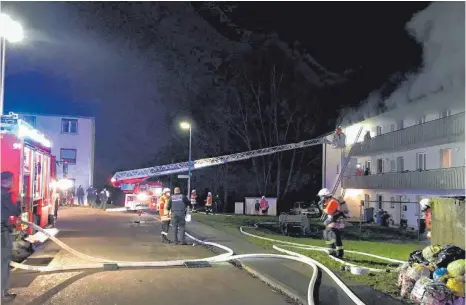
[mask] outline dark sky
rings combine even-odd
[[[191,90],[201,85],[205,72],[190,55],[194,44],[199,44],[195,51],[203,52],[207,48],[215,48],[217,52],[241,49],[244,45],[234,41],[229,42],[223,25],[210,16],[208,23],[183,3],[124,3],[9,2],[1,8],[23,24],[28,38],[22,43],[8,48],[5,110],[96,116],[97,125],[96,180],[108,178],[116,168],[135,168],[161,151],[167,134],[174,132],[170,120],[174,113],[183,113],[193,94]],[[235,24],[247,30],[277,32],[280,38],[291,45],[297,41],[321,64],[336,72],[353,69],[353,79],[338,94],[346,96],[342,103],[355,104],[372,90],[378,87],[394,72],[408,70],[419,65],[421,61],[420,48],[403,28],[412,14],[428,5],[420,2],[292,2],[241,2],[230,16]]]

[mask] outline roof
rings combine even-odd
[[[79,116],[75,115],[57,114],[46,114],[38,113],[20,112],[13,112],[20,115],[33,116],[41,116],[52,117],[71,118],[90,119],[95,120],[95,117],[89,116]]]

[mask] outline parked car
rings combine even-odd
[[[290,214],[299,215],[305,215],[310,218],[316,218],[320,217],[322,213],[315,202],[310,202],[298,201],[300,202],[295,202],[292,209],[290,210]]]

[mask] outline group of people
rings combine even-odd
[[[111,204],[110,192],[104,187],[100,192],[91,185],[85,192],[81,184],[77,189],[76,193],[78,201],[78,205],[82,206],[85,204],[84,201],[85,193],[87,193],[87,197],[86,197],[88,205],[94,208],[98,207],[102,209],[106,209],[107,204]]]
[[[206,214],[221,213],[224,211],[224,206],[218,194],[216,195],[214,200],[212,193],[208,191],[207,197],[204,201],[205,205],[204,206]],[[192,211],[195,212],[197,211],[196,208],[198,197],[196,190],[192,190],[191,194],[191,198],[190,198],[192,206],[193,206]]]

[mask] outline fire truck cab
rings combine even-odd
[[[118,185],[114,184],[115,187],[120,187],[125,194],[125,207],[128,211],[151,210],[156,210],[158,198],[162,195],[163,185],[160,181],[154,181],[138,179],[134,179],[130,180],[122,180],[118,181]]]
[[[55,208],[55,190],[52,185],[56,174],[55,165],[55,157],[51,155],[51,141],[43,134],[24,121],[18,118],[18,114],[10,113],[11,114],[1,116],[1,171],[9,171],[13,173],[12,199],[14,203],[20,205],[22,210],[21,219],[32,222],[44,228],[49,225]],[[34,230],[25,226],[18,226],[17,231],[33,235]],[[9,220],[13,223],[17,220],[13,217]]]

